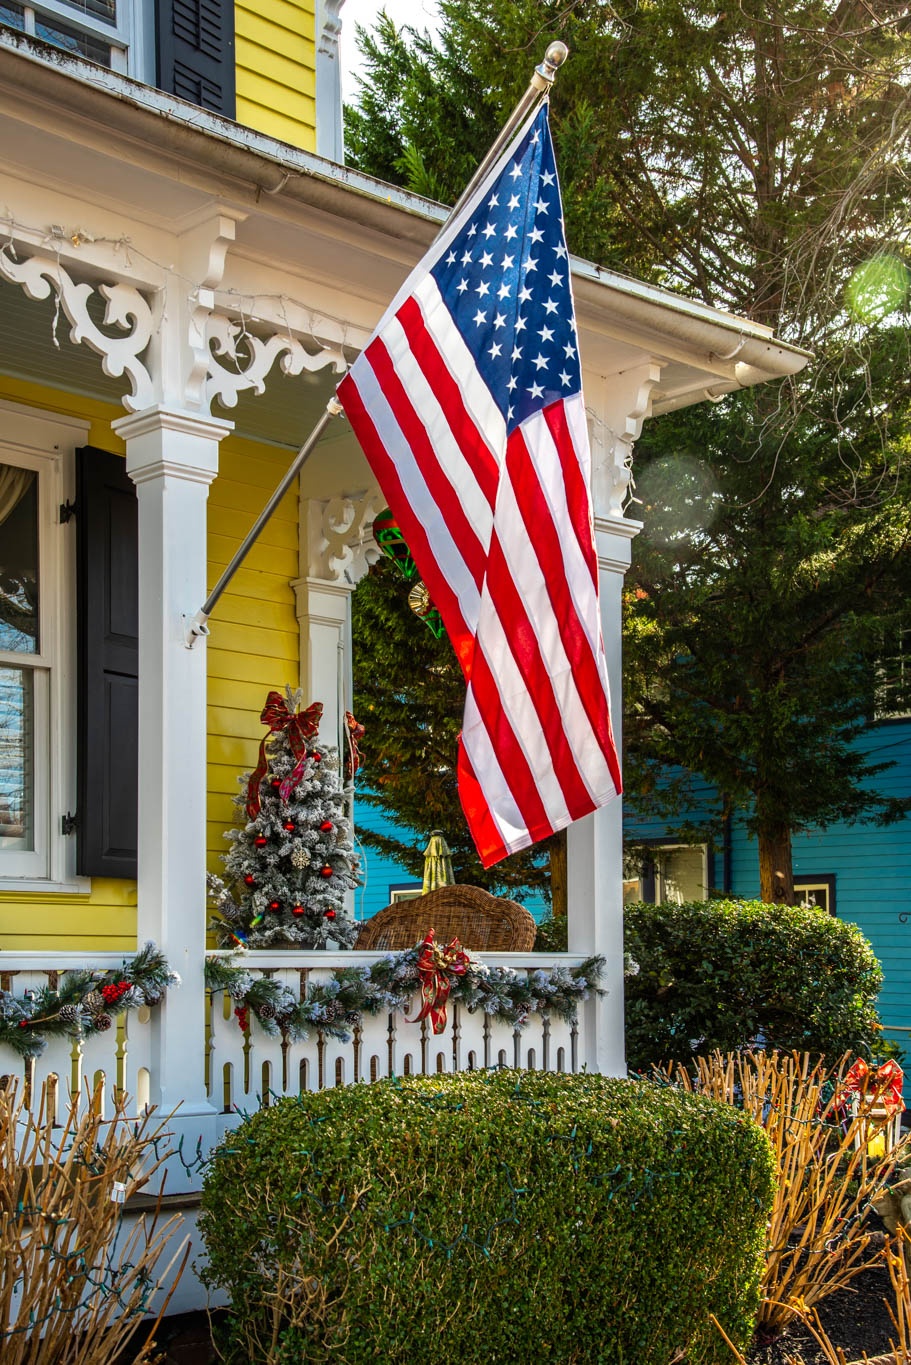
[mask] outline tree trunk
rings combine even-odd
[[[554,919],[567,916],[568,910],[567,871],[567,834],[565,829],[551,837],[549,852],[551,888],[551,914]]]
[[[761,825],[758,831],[760,883],[760,893],[762,901],[770,903],[794,904],[793,872],[791,834],[789,826],[777,823]]]

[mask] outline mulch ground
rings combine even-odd
[[[865,1352],[871,1358],[887,1352],[894,1330],[886,1304],[893,1299],[887,1271],[878,1267],[863,1272],[854,1282],[854,1286],[830,1296],[819,1307],[820,1318],[833,1344],[843,1350],[847,1361],[862,1360]],[[206,1313],[192,1313],[165,1319],[158,1335],[158,1345],[163,1354],[162,1365],[215,1365],[218,1358],[212,1347],[208,1319]],[[773,1343],[754,1346],[747,1356],[750,1365],[784,1365],[789,1357],[806,1365],[825,1365],[825,1356],[805,1328],[795,1325]]]

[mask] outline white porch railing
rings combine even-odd
[[[138,1111],[148,1103],[152,1067],[150,1018],[151,1010],[147,1006],[116,1017],[110,1030],[80,1039],[53,1037],[38,1058],[24,1059],[13,1050],[0,1044],[0,1083],[11,1077],[26,1086],[26,1095],[38,1103],[45,1087],[45,1103],[58,1123],[72,1096],[80,1096],[83,1102],[101,1081],[104,1105],[109,1105],[113,1091],[124,1093],[134,1100]],[[68,970],[121,968],[125,953],[3,953],[0,963],[0,988],[18,996],[49,985],[54,989],[60,976]]]
[[[584,1005],[580,1007],[580,1023],[571,1024],[547,1014],[533,1015],[521,1031],[479,1010],[471,1014],[459,1004],[450,1005],[444,1033],[434,1035],[427,1019],[418,1024],[407,1022],[417,1011],[417,995],[406,1014],[396,1012],[362,1016],[359,1024],[351,1024],[351,1040],[345,1044],[316,1029],[303,1041],[267,1036],[255,1021],[244,1031],[234,1013],[235,1003],[226,993],[212,993],[207,1034],[206,1083],[211,1104],[221,1112],[221,1132],[236,1124],[240,1114],[287,1095],[395,1076],[428,1075],[498,1066],[573,1072],[580,1068]],[[310,985],[329,981],[334,967],[372,964],[384,955],[372,952],[318,953],[283,953],[250,951],[242,957],[245,970],[277,979],[297,996],[305,996]],[[504,953],[484,955],[485,965],[531,971],[576,965],[584,960],[582,956]]]
[[[417,1011],[417,995],[409,1011],[362,1016],[347,1044],[315,1029],[302,1041],[268,1036],[254,1019],[244,1031],[234,1014],[235,1002],[223,992],[207,992],[203,982],[184,980],[179,988],[182,997],[195,989],[200,995],[200,1033],[195,1046],[205,1049],[206,1088],[221,1133],[238,1123],[240,1115],[283,1096],[393,1076],[425,1075],[498,1066],[569,1072],[579,1071],[586,1054],[588,1006],[581,1004],[576,1025],[546,1014],[534,1014],[522,1030],[491,1016],[450,1003],[445,1031],[435,1036],[427,1019],[418,1024],[407,1022]],[[71,1096],[86,1097],[101,1079],[108,1100],[114,1090],[130,1095],[139,1111],[147,1102],[157,1076],[157,1030],[151,1027],[152,1010],[145,1008],[117,1017],[111,1030],[79,1040],[52,1036],[40,1058],[26,1060],[0,1044],[0,1077],[18,1077],[37,1102],[44,1082],[50,1082],[49,1101],[58,1119]],[[243,956],[243,967],[253,974],[274,977],[299,996],[317,982],[328,982],[335,967],[371,964],[384,955],[375,953],[284,953],[251,951]],[[62,953],[4,953],[0,967],[0,987],[17,995],[51,984],[67,969],[120,967],[123,953],[70,954]],[[503,953],[484,956],[487,965],[530,971],[580,964],[583,956]],[[168,996],[154,1009],[168,1010]]]

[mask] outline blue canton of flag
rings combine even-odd
[[[506,422],[508,432],[546,405],[581,391],[581,376],[561,203],[554,154],[544,109],[514,151],[487,198],[430,271]]]

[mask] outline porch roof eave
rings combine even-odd
[[[43,108],[45,128],[59,119],[61,135],[73,137],[73,116],[102,128],[107,142],[121,141],[125,158],[138,142],[174,167],[176,175],[193,179],[204,194],[238,200],[254,212],[264,196],[304,212],[317,211],[398,241],[407,260],[417,261],[449,214],[445,207],[363,173],[329,161],[15,31],[0,29],[0,92]],[[800,371],[811,357],[808,351],[776,337],[770,328],[572,256],[572,267],[579,324],[590,335],[632,343],[639,351],[668,359],[677,382],[660,384],[654,395],[654,413]]]

